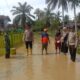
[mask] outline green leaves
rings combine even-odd
[[[55,9],[56,5],[57,7],[58,1],[59,0],[46,0],[46,2],[48,5],[48,7],[52,8],[50,9]]]
[[[67,0],[46,0],[46,2],[51,9],[55,9],[58,5],[58,9],[59,8],[62,6],[65,8],[63,9],[67,11],[68,9],[67,4],[68,6]]]
[[[75,6],[80,6],[80,0],[68,0],[68,3],[71,4],[71,8],[73,9],[75,4]]]
[[[27,4],[27,2],[26,2],[23,4],[22,5],[19,1],[18,5],[19,4],[16,8],[16,6],[13,6],[13,9],[11,11],[13,15],[16,15],[14,19],[14,22],[19,24],[20,22],[21,26],[25,27],[24,26],[26,21],[32,21],[32,18],[36,18],[32,15],[30,14],[32,13],[30,13],[33,8],[33,7]]]

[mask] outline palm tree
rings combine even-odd
[[[80,23],[80,13],[78,13],[77,18],[77,22]]]
[[[67,2],[67,0],[46,0],[46,2],[51,9],[55,9],[56,6],[58,6],[58,8],[62,7],[62,11],[63,23],[63,28],[64,26],[64,11],[68,11]]]
[[[28,21],[32,21],[32,18],[34,18],[34,16],[30,14],[30,13],[33,8],[29,5],[28,5],[26,1],[24,4],[22,4],[19,2],[18,4],[20,5],[18,7],[14,6],[13,5],[13,9],[10,11],[14,14],[12,15],[16,15],[14,19],[14,22],[17,22],[15,21],[20,22],[21,20],[21,24],[23,28],[25,26],[25,22]]]
[[[55,19],[59,21],[61,21],[61,16],[62,18],[61,13],[60,11],[59,11],[55,13]]]
[[[69,24],[70,20],[68,15],[65,15],[64,18],[64,22],[65,24]]]
[[[77,32],[77,25],[76,12],[76,7],[78,7],[80,3],[80,0],[68,0],[71,5],[71,8],[74,9],[74,14],[75,26],[75,32]]]
[[[40,17],[40,12],[42,11],[38,8],[37,8],[34,13],[34,15],[35,13],[39,21]]]
[[[55,14],[53,13],[49,7],[44,9],[45,15],[46,26],[50,27],[51,20],[53,19]]]
[[[38,20],[42,20],[44,16],[44,11],[39,9],[40,8],[37,8],[34,13],[35,15],[36,13],[36,18],[37,16]]]

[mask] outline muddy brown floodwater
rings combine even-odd
[[[66,56],[62,54],[58,55],[54,54],[55,53],[54,51],[53,40],[49,46],[49,52],[48,50],[49,54],[47,55],[41,55],[41,44],[39,43],[35,43],[33,49],[33,55],[32,55],[27,56],[26,54],[26,50],[24,45],[17,49],[17,54],[13,56],[11,56],[11,58],[6,60],[3,55],[3,57],[0,57],[0,80],[80,80],[80,56],[78,55],[77,54],[77,59],[75,63],[71,62],[69,55]]]

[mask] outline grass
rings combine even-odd
[[[78,32],[79,39],[79,43],[77,49],[77,53],[80,54],[80,29]]]
[[[77,49],[77,53],[80,54],[80,44]]]
[[[34,36],[35,34],[34,38],[38,41],[40,41],[41,34],[39,33],[41,32],[34,32]]]
[[[4,42],[4,38],[2,34],[0,37],[0,48],[4,48],[5,43]]]
[[[10,44],[11,42],[11,54],[13,54],[13,50],[12,49],[13,47],[17,47],[21,46],[22,42],[23,44],[22,39],[23,33],[10,33],[9,38],[10,36],[10,42],[11,40]],[[5,53],[5,46],[4,35],[0,35],[0,55],[4,55]],[[40,35],[41,37],[40,32],[34,32],[35,38],[37,41],[40,41]],[[49,35],[53,37],[54,37],[55,33],[54,29],[53,31],[49,30]],[[79,44],[77,51],[78,54],[80,54],[80,46]],[[79,37],[80,35],[80,30],[78,33]]]
[[[5,53],[5,48],[0,48],[0,56],[5,55],[6,51]],[[10,49],[10,53],[11,55],[15,54],[12,48]]]
[[[9,34],[10,40],[11,52],[12,55],[13,53],[12,47],[13,49],[15,46],[15,48],[20,46],[23,42],[22,41],[23,33],[11,33]],[[5,47],[4,34],[2,35],[0,35],[0,55],[4,55],[5,53]]]
[[[14,53],[12,49],[12,48],[16,47],[14,48],[21,46],[23,42],[22,41],[23,33],[10,33],[9,35],[10,39],[11,49],[11,54],[15,54]],[[0,35],[0,56],[4,55],[5,53],[5,46],[4,35]],[[34,32],[34,35],[36,36],[34,36],[36,40],[38,40],[39,42],[40,38],[40,33],[38,32]]]
[[[18,33],[16,34],[11,34],[10,37],[11,43],[11,47],[15,47],[20,45],[22,42],[23,33]]]
[[[14,47],[20,44],[21,42],[22,44],[22,35],[24,34],[20,33],[14,34],[13,33],[9,35],[10,39],[11,48],[12,47]],[[5,46],[5,44],[4,35],[0,35],[0,48],[4,48]]]
[[[49,35],[52,37],[56,36],[55,35],[55,30],[49,30]]]

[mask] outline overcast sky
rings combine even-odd
[[[18,6],[18,2],[24,3],[25,1],[29,4],[35,9],[37,8],[44,9],[46,7],[45,0],[1,0],[0,3],[0,15],[5,15],[10,17],[11,19],[12,20],[14,16],[11,15],[13,14],[9,11],[11,10],[13,6]],[[73,18],[74,14],[73,16],[73,10],[69,10],[68,14],[70,15],[70,18]],[[80,12],[80,9],[78,7],[77,12],[77,13]],[[54,12],[58,11],[56,10],[58,9],[54,10]]]

